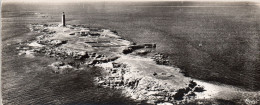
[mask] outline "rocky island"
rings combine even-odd
[[[34,40],[28,41],[20,44],[17,48],[20,52],[19,55],[22,55],[30,57],[35,57],[39,55],[43,55],[48,57],[52,57],[57,60],[50,65],[54,74],[60,75],[75,70],[84,70],[84,67],[89,66],[102,68],[102,76],[95,77],[95,84],[101,88],[113,88],[122,90],[124,95],[135,100],[143,101],[147,101],[147,103],[156,104],[184,104],[197,99],[204,98],[208,96],[213,96],[214,92],[210,94],[203,93],[209,91],[204,87],[205,83],[184,76],[179,68],[170,66],[166,56],[155,52],[154,50],[157,46],[153,43],[149,43],[137,44],[129,41],[121,37],[116,30],[88,27],[84,25],[65,25],[65,16],[61,25],[55,24],[30,24],[28,27],[30,28],[31,32],[38,33]]]

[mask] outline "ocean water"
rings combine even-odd
[[[61,13],[65,11],[67,24],[84,24],[93,27],[102,27],[116,30],[126,39],[139,43],[157,43],[157,51],[168,55],[172,64],[184,70],[188,76],[198,79],[228,84],[251,90],[260,90],[260,76],[259,48],[260,26],[260,7],[256,4],[247,2],[227,3],[211,3],[189,2],[107,2],[90,3],[88,2],[83,3],[75,2],[77,3],[49,4],[5,3],[2,6],[2,77],[4,102],[12,104],[19,103],[34,104],[47,102],[57,104],[94,103],[107,103],[112,104],[135,103],[128,98],[121,96],[120,92],[113,92],[113,90],[95,88],[92,83],[90,74],[100,74],[97,72],[92,73],[92,70],[77,72],[63,76],[51,74],[47,66],[54,59],[35,57],[37,58],[28,58],[17,56],[17,52],[15,48],[19,42],[32,39],[36,34],[29,34],[29,29],[25,26],[31,23],[59,23],[61,20]],[[97,97],[106,97],[104,100]]]

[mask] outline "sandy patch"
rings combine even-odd
[[[28,46],[37,47],[42,47],[45,46],[38,43],[36,41],[32,41],[34,42],[28,44]]]
[[[222,94],[224,93],[229,94],[233,93],[242,92],[243,90],[239,88],[233,86],[220,84],[216,84],[200,81],[202,80],[194,80],[197,84],[203,86],[206,91],[198,93],[197,94],[197,99],[201,99],[216,98]]]

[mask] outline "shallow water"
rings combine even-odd
[[[94,27],[103,27],[117,30],[119,34],[128,39],[138,43],[157,43],[156,51],[168,54],[173,64],[186,71],[188,75],[194,78],[219,82],[238,86],[246,88],[259,90],[260,79],[259,72],[260,67],[259,56],[259,37],[260,7],[251,3],[219,3],[215,4],[211,3],[177,2],[134,3],[114,3],[103,2],[101,3],[84,3],[62,4],[3,4],[2,13],[2,20],[3,24],[2,31],[3,54],[2,67],[3,96],[18,97],[25,94],[32,93],[43,92],[48,89],[48,95],[55,95],[56,88],[51,91],[48,86],[52,86],[61,83],[73,80],[71,79],[79,79],[80,83],[75,82],[74,85],[89,82],[84,76],[90,73],[86,71],[81,71],[84,73],[77,73],[62,77],[52,75],[47,73],[45,65],[48,65],[49,59],[44,60],[39,58],[25,58],[17,56],[15,49],[16,44],[22,41],[32,38],[35,34],[28,34],[29,30],[26,26],[30,23],[58,23],[61,19],[61,13],[65,11],[68,24],[85,24]],[[18,98],[11,99],[6,103],[15,103],[20,100],[29,100],[25,103],[35,102],[28,99],[39,96],[41,94],[34,94],[24,98]],[[50,85],[45,85],[55,78],[62,78]],[[69,93],[74,93],[67,91],[63,92],[61,96],[65,96],[64,100],[69,98],[66,98]],[[48,96],[39,97],[44,102]],[[56,100],[63,100],[61,99],[52,99],[54,103],[60,103]],[[73,85],[65,86],[60,88],[62,89],[70,86],[73,91]],[[79,96],[87,91],[81,92],[76,92]],[[113,96],[121,93],[111,93]],[[77,102],[86,99],[79,98]],[[81,88],[88,88],[84,84]],[[43,87],[47,87],[38,90],[38,87]],[[129,100],[126,98],[119,98],[123,100]],[[103,93],[97,93],[101,95],[107,95]],[[68,101],[67,103],[72,103],[75,101]],[[100,91],[93,88],[95,92]],[[29,89],[24,89],[23,85]],[[75,97],[78,95],[73,95],[70,97]],[[92,101],[94,103],[99,101]]]

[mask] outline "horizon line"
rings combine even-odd
[[[258,0],[2,0],[1,4],[2,3],[71,3],[75,2],[73,3],[80,2],[168,2],[166,1],[171,2],[255,2],[259,3],[260,1]]]

